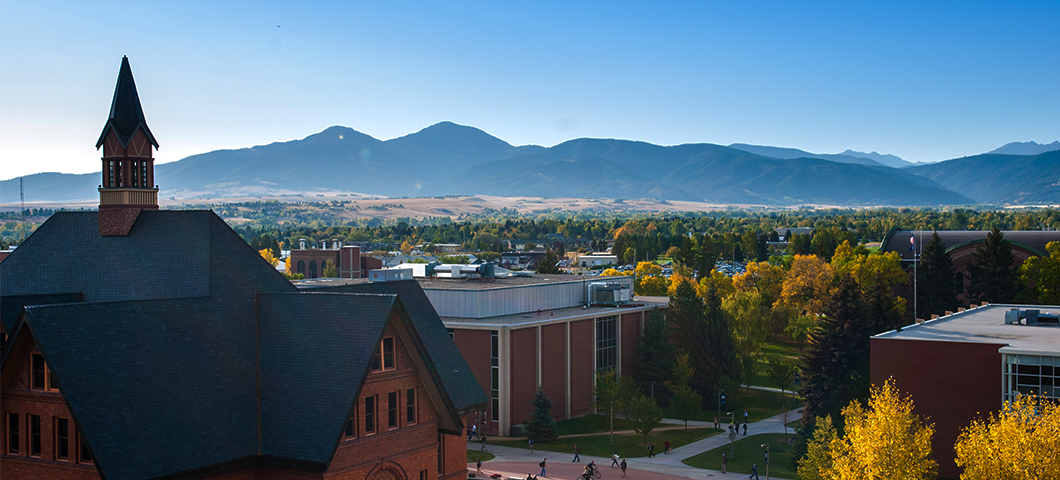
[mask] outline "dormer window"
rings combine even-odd
[[[42,354],[31,354],[31,389],[35,390],[50,391],[59,391],[57,382],[47,366]]]
[[[382,340],[378,350],[373,357],[372,366],[372,371],[379,371],[388,370],[396,368],[395,353],[395,341],[394,337],[385,337]]]

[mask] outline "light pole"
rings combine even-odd
[[[769,445],[767,444],[762,444],[761,446],[765,448],[765,452],[764,456],[765,460],[766,472],[767,480],[769,480]]]
[[[614,443],[613,442],[613,406],[614,400],[612,399],[610,403],[610,428],[611,432],[610,433],[610,443],[613,448]]]
[[[731,446],[730,457],[731,459],[735,460],[734,455],[734,442],[736,435],[734,429],[734,416],[733,412],[728,412],[731,418],[729,429],[729,437]]]

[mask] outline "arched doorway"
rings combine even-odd
[[[299,274],[305,275],[305,265],[304,261],[300,260],[299,260],[297,264],[296,273]]]
[[[315,261],[311,261],[309,265],[309,274],[307,278],[317,278],[317,264]]]

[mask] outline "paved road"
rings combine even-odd
[[[531,454],[528,449],[487,445],[487,450],[497,458],[483,464],[483,476],[499,472],[505,479],[509,476],[523,478],[529,473],[537,475],[540,471],[538,465],[542,458],[548,458],[548,479],[575,479],[582,471],[583,466],[593,459],[602,469],[604,480],[615,480],[621,477],[618,468],[607,468],[611,463],[610,458],[581,455],[581,463],[572,463],[572,454],[538,450]],[[747,474],[728,473],[723,475],[718,471],[694,468],[680,462],[684,459],[724,445],[729,442],[726,434],[719,434],[674,449],[672,454],[659,454],[652,458],[637,458],[627,459],[628,469],[627,476],[628,480],[666,480],[673,477],[700,479],[733,479],[748,478]],[[748,435],[785,432],[781,414],[756,422],[751,422],[748,427]],[[712,427],[713,423],[689,421],[689,426]],[[789,423],[802,417],[798,410],[790,411]],[[664,423],[684,425],[682,421],[664,418]],[[468,449],[477,451],[481,445],[476,442],[468,444]],[[475,472],[475,464],[468,464],[469,472]],[[765,478],[764,469],[760,469],[759,476]],[[774,476],[773,479],[784,480]],[[787,432],[793,431],[788,427]]]

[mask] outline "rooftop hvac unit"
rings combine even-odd
[[[587,285],[589,305],[605,305],[612,306],[627,303],[631,300],[631,290],[628,285],[617,283],[592,283]]]

